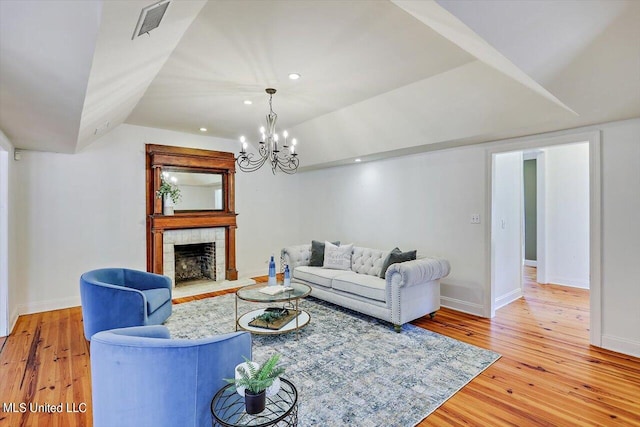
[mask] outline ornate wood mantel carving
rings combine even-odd
[[[235,202],[235,159],[233,153],[169,146],[146,144],[146,202],[147,224],[147,271],[163,274],[163,234],[165,230],[214,227],[225,227],[225,260],[226,280],[237,280],[238,274],[236,268],[235,231],[237,227],[236,223]],[[217,173],[222,175],[223,197],[223,209],[215,211],[178,212],[173,215],[163,215],[162,206],[162,200],[156,197],[156,192],[161,184],[161,174],[163,168],[190,172],[209,173]]]

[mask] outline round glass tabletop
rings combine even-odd
[[[310,294],[311,290],[311,287],[305,284],[295,282],[291,282],[290,286],[291,290],[286,290],[282,292],[271,295],[266,293],[260,292],[261,289],[270,287],[265,283],[261,283],[245,286],[236,291],[236,296],[242,300],[254,302],[275,302],[290,301],[294,299],[303,298]]]

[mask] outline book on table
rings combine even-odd
[[[267,286],[260,289],[259,288],[259,292],[269,295],[276,295],[287,291],[291,291],[294,289],[291,287],[287,287],[280,285],[273,285],[271,286]]]

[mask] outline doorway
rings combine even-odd
[[[601,194],[600,181],[600,138],[599,131],[585,134],[565,135],[543,139],[528,139],[489,149],[487,158],[489,171],[488,206],[488,216],[491,220],[489,230],[489,273],[490,291],[487,300],[492,318],[496,309],[520,297],[523,289],[523,270],[526,250],[524,214],[525,210],[523,178],[524,162],[523,153],[549,150],[561,150],[561,146],[577,145],[583,143],[588,181],[583,193],[588,200],[577,211],[562,203],[563,198],[576,196],[571,193],[562,193],[558,187],[540,186],[536,197],[538,217],[536,235],[536,264],[538,276],[537,281],[541,283],[555,282],[585,288],[585,280],[590,290],[590,343],[601,346],[601,251],[600,232],[601,228],[600,207]],[[582,277],[570,274],[558,275],[557,265],[572,269],[581,268],[575,258],[583,258],[586,272]],[[581,222],[589,232],[576,244],[576,236],[570,227]],[[567,245],[573,243],[583,251],[580,257],[563,256],[568,254]],[[548,158],[536,164],[537,180],[541,179],[540,166],[549,168]],[[545,204],[553,205],[554,215],[553,223],[549,222],[548,208]],[[516,177],[517,183],[501,181],[505,174]],[[565,170],[561,173],[570,180],[575,178],[571,171]],[[561,241],[550,242],[549,236]]]

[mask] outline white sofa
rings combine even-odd
[[[350,270],[339,270],[308,266],[311,253],[311,243],[283,248],[281,252],[282,263],[288,265],[292,273],[292,280],[310,285],[312,289],[312,296],[380,319],[393,323],[395,330],[399,332],[403,324],[428,314],[433,317],[440,306],[440,279],[448,275],[451,270],[448,260],[435,258],[421,258],[414,260],[390,265],[387,270],[385,280],[379,277],[382,266],[390,251],[353,246]]]

